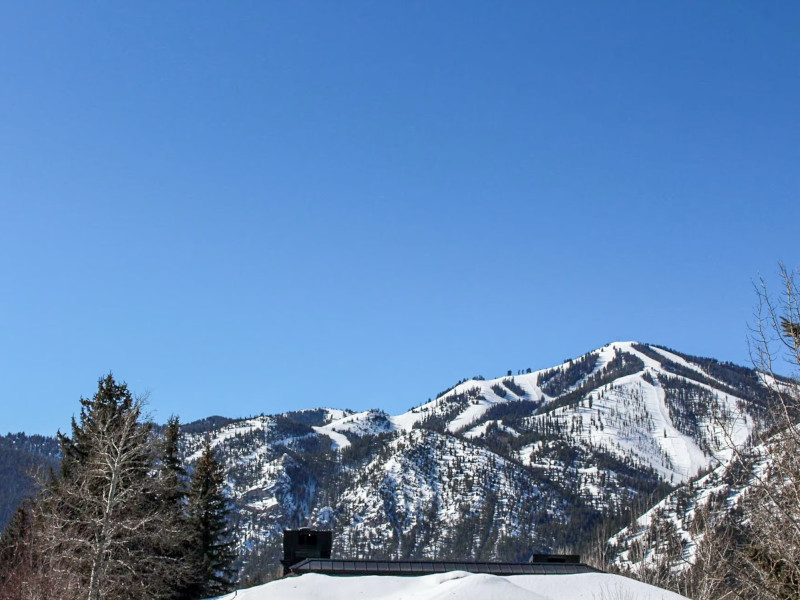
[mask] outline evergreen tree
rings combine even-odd
[[[140,406],[134,404],[134,400],[125,383],[118,384],[111,373],[99,380],[98,390],[91,399],[81,398],[80,420],[72,419],[72,437],[67,436],[59,431],[58,436],[62,456],[61,473],[64,478],[69,478],[74,470],[86,465],[93,451],[97,449],[103,435],[113,435],[112,429],[118,431],[126,416],[133,416],[135,423],[139,426]],[[141,433],[149,433],[149,425],[140,425]]]
[[[68,570],[79,577],[83,588],[87,588],[89,600],[98,600],[120,594],[123,590],[142,586],[147,588],[156,566],[140,548],[151,546],[150,540],[156,540],[161,525],[158,513],[149,512],[150,471],[154,461],[150,443],[151,425],[140,422],[141,404],[136,402],[124,383],[117,383],[110,374],[100,380],[97,393],[90,399],[81,399],[80,421],[72,420],[72,438],[59,433],[63,458],[60,478],[54,479],[45,491],[42,502],[49,533],[59,542],[55,548]]]
[[[195,571],[191,558],[194,554],[195,541],[187,513],[188,478],[179,453],[180,425],[178,417],[172,415],[165,426],[160,446],[161,452],[159,463],[159,485],[158,494],[152,501],[159,503],[172,530],[179,532],[169,539],[162,549],[163,553],[167,555],[181,567],[175,571],[173,592],[170,596],[171,600],[189,600],[189,589],[192,584]]]
[[[232,589],[234,572],[232,566],[235,556],[233,552],[232,533],[229,521],[229,509],[228,500],[224,493],[224,474],[222,466],[216,458],[208,438],[206,438],[202,454],[197,464],[191,480],[188,501],[189,525],[194,534],[194,556],[192,562],[194,570],[193,584],[189,586],[188,597],[194,599],[211,597],[224,594]]]
[[[0,600],[14,600],[23,597],[23,586],[30,583],[35,576],[31,568],[33,552],[31,520],[29,507],[24,503],[17,510],[0,537]]]
[[[175,505],[182,514],[187,493],[187,474],[180,457],[179,452],[180,424],[178,417],[172,415],[166,425],[161,446],[160,471],[163,487],[163,501]]]
[[[82,598],[93,600],[139,597],[157,599],[170,598],[181,581],[184,558],[178,550],[187,534],[184,523],[173,506],[163,501],[168,486],[159,471],[159,450],[150,424],[141,420],[142,402],[133,397],[124,383],[117,383],[111,374],[100,380],[97,393],[90,399],[81,399],[80,420],[73,419],[71,437],[59,434],[63,458],[60,473],[45,483],[32,509],[36,524],[36,546],[41,549],[41,566],[59,574],[60,589],[45,595],[63,599]]]

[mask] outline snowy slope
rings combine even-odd
[[[467,554],[490,557],[497,555],[496,546],[504,539],[521,535],[534,529],[536,518],[557,520],[553,504],[557,495],[552,489],[545,499],[532,478],[517,464],[454,437],[423,430],[415,430],[390,440],[382,452],[370,458],[354,470],[342,475],[343,488],[336,498],[335,506],[323,505],[311,515],[311,520],[339,531],[348,531],[346,539],[337,540],[337,550],[342,555],[358,557],[422,556],[430,559]],[[477,524],[475,535],[462,533],[458,524],[466,521]],[[491,518],[496,512],[504,517],[495,524]],[[441,529],[438,523],[449,523],[449,528]]]
[[[557,397],[550,397],[538,383],[541,375],[554,371],[568,372],[567,363],[553,369],[488,380],[467,380],[434,400],[390,419],[395,427],[408,431],[433,416],[445,418],[447,432],[464,434],[468,439],[486,436],[487,416],[493,407],[521,400],[542,404],[539,413],[525,425],[534,429],[548,421],[567,429],[575,442],[590,448],[601,448],[623,459],[629,458],[657,471],[667,481],[684,482],[701,470],[724,461],[731,455],[729,442],[742,445],[752,430],[753,422],[740,407],[747,400],[707,384],[705,380],[720,381],[704,372],[701,367],[670,351],[648,345],[649,353],[642,353],[635,342],[615,342],[585,356],[596,355],[593,371],[568,385]],[[673,420],[667,400],[667,392],[658,377],[678,380],[716,397],[712,399],[717,414],[708,416],[694,426],[699,435],[686,434]],[[642,368],[634,374],[616,378],[606,384],[586,391],[583,402],[576,402],[551,412],[548,406],[585,385],[592,375],[600,374],[619,355],[634,357],[642,362]],[[697,375],[697,380],[673,372],[661,362],[676,364]],[[734,440],[726,440],[721,424],[736,421]],[[509,380],[523,393],[516,393],[503,384]],[[519,431],[503,427],[509,434],[518,435]]]
[[[364,412],[341,415],[323,426],[313,428],[317,433],[331,437],[334,449],[340,449],[350,446],[350,442],[346,434],[350,434],[359,437],[382,434],[393,431],[395,427],[387,414],[382,411],[372,409]]]
[[[698,545],[703,539],[705,523],[728,515],[739,507],[740,498],[749,492],[753,477],[761,477],[769,462],[769,452],[762,444],[747,451],[746,467],[742,468],[738,457],[720,465],[710,472],[677,489],[637,518],[634,523],[623,529],[609,539],[609,543],[613,550],[615,566],[626,572],[637,572],[644,568],[652,568],[665,563],[674,571],[680,571],[694,564]]]
[[[315,600],[322,598],[329,600],[443,600],[448,597],[463,600],[620,600],[630,598],[641,600],[680,600],[686,597],[625,577],[602,573],[593,573],[570,575],[532,575],[498,576],[457,571],[449,573],[415,577],[370,576],[358,577],[336,577],[314,574],[307,574],[283,579],[224,596],[219,600]]]
[[[722,392],[705,383],[672,373],[651,357],[638,351],[634,342],[617,342],[596,351],[597,358],[594,369],[566,390],[565,395],[574,391],[589,381],[592,375],[600,375],[616,356],[631,357],[641,360],[641,368],[634,373],[618,377],[593,389],[589,385],[579,401],[548,411],[548,404],[558,404],[557,400],[546,400],[539,412],[524,423],[525,428],[541,430],[558,426],[575,443],[591,449],[599,449],[655,470],[666,482],[684,482],[703,469],[727,460],[731,454],[730,442],[741,446],[752,431],[753,420],[738,407],[746,401],[734,395]],[[669,392],[661,382],[662,377],[678,381],[696,395],[709,394],[708,402],[714,413],[701,417],[694,426],[694,436],[674,420],[667,396]],[[687,361],[670,352],[659,349],[650,349],[669,360],[678,359],[681,365],[691,365]],[[722,424],[735,423],[733,440],[726,440]],[[523,459],[529,464],[535,462],[537,454],[528,452]],[[468,437],[479,437],[479,424],[468,431]],[[700,367],[692,365],[692,370],[702,374]]]
[[[410,430],[424,418],[433,414],[443,414],[455,407],[459,409],[455,411],[447,428],[451,432],[457,432],[467,428],[478,420],[494,405],[522,399],[538,401],[543,400],[543,391],[535,384],[540,371],[489,380],[471,379],[461,383],[434,400],[391,418],[395,426],[404,430]],[[503,383],[511,380],[522,393],[517,393]],[[499,386],[502,397],[496,390]]]

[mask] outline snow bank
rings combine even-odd
[[[379,576],[338,577],[314,574],[286,578],[223,596],[220,600],[330,600],[443,600],[451,598],[462,600],[687,600],[683,596],[621,576],[601,573],[592,573],[568,575],[532,575],[498,576],[457,571],[449,573],[409,577]]]

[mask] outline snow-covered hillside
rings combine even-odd
[[[748,369],[633,342],[615,342],[556,367],[488,380],[465,380],[433,400],[394,417],[376,409],[360,412],[332,409],[315,409],[234,421],[218,427],[192,428],[183,441],[189,463],[197,457],[204,435],[209,435],[227,469],[229,489],[236,505],[239,544],[246,557],[245,568],[261,572],[278,559],[280,534],[284,527],[325,526],[336,530],[334,551],[339,557],[451,557],[523,560],[533,552],[577,545],[604,516],[623,515],[637,499],[668,493],[671,487],[730,459],[732,445],[746,442],[766,391],[756,373]],[[732,439],[723,435],[723,427],[734,432]]]
[[[532,575],[498,576],[457,571],[451,573],[414,577],[368,576],[358,577],[339,577],[311,574],[283,579],[223,596],[220,600],[316,600],[322,597],[328,600],[443,600],[448,597],[463,600],[605,600],[686,600],[683,596],[625,577],[602,573],[593,573],[570,575]]]
[[[624,572],[637,573],[646,568],[656,568],[665,564],[673,572],[685,570],[695,563],[698,546],[703,540],[707,523],[726,517],[739,508],[741,499],[749,492],[754,478],[762,478],[769,461],[770,451],[763,445],[758,445],[676,490],[638,517],[634,523],[624,528],[609,539],[613,555],[613,564]]]
[[[447,419],[446,430],[472,439],[487,435],[487,426],[500,423],[484,418],[498,405],[523,400],[541,404],[535,412],[524,424],[522,428],[545,429],[555,427],[566,429],[576,443],[589,448],[600,448],[624,459],[631,459],[656,470],[664,480],[683,482],[711,464],[725,461],[731,454],[721,424],[735,423],[734,444],[743,444],[752,430],[752,420],[740,407],[747,401],[724,388],[726,384],[707,374],[698,366],[669,351],[632,342],[616,342],[580,358],[593,366],[586,374],[573,375],[574,366],[568,363],[552,369],[486,381],[469,379],[437,399],[391,419],[396,426],[408,430],[427,419],[443,416]],[[686,390],[696,403],[706,403],[689,412],[696,421],[691,427],[677,418],[668,393],[670,387]],[[550,383],[557,378],[564,379],[560,387],[538,385],[544,375]],[[558,400],[575,392],[585,391],[575,401],[564,404]],[[536,453],[523,451],[522,460],[528,464],[535,463]],[[688,374],[679,374],[670,369],[670,363],[682,367]],[[632,374],[622,375],[627,365],[634,365]],[[507,427],[505,431],[512,435],[519,435],[515,429]],[[590,382],[593,377],[603,384],[594,386]],[[558,390],[553,397],[546,392],[552,389]]]

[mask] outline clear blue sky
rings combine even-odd
[[[800,265],[800,6],[799,2],[659,2],[5,2],[0,5],[0,431],[51,433],[67,427],[81,395],[92,395],[99,377],[110,370],[137,392],[150,391],[150,409],[159,422],[176,412],[185,422],[213,414],[241,416],[317,406],[404,411],[466,376],[548,366],[618,339],[638,339],[745,364],[755,276],[775,274],[777,262]]]

